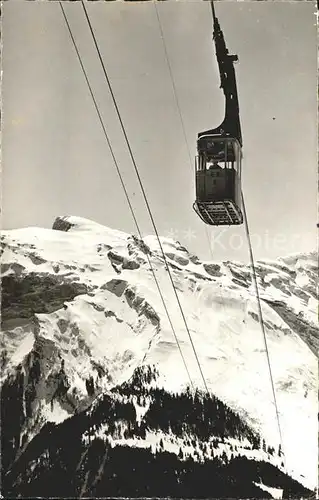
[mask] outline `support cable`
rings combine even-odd
[[[170,62],[167,47],[165,41],[164,33],[161,22],[157,6],[157,2],[155,0],[154,5],[159,26],[162,41],[166,59],[172,84],[173,91],[178,111],[183,134],[187,149],[189,160],[190,166],[193,174],[193,164],[186,132],[183,116],[182,114],[177,91]],[[212,260],[213,260],[213,256],[211,246],[209,234],[207,226],[205,224],[205,232],[207,239]]]
[[[154,2],[154,6],[156,13],[161,37],[162,41],[167,64],[169,71],[171,81],[174,95],[182,129],[188,155],[190,167],[193,174],[193,169],[192,160],[189,143],[187,137],[186,130],[182,113],[181,108],[178,97],[177,89],[175,83],[173,73],[165,40],[164,32],[160,18],[157,6],[157,2]],[[208,229],[206,224],[204,224],[204,227],[208,245],[209,252],[212,262],[214,258]],[[223,296],[218,286],[217,291],[221,301],[221,305],[224,313],[227,317]]]
[[[283,448],[283,441],[281,428],[276,394],[272,371],[269,352],[267,340],[264,323],[259,292],[253,254],[246,210],[245,205],[243,191],[241,191],[242,204],[243,210],[245,230],[249,249],[250,261],[252,273],[255,289],[257,300],[259,320],[263,336],[266,353],[271,383],[272,390],[276,413],[280,441],[284,459],[284,466],[285,464],[285,456]]]
[[[79,61],[95,107],[107,143],[122,186],[136,227],[140,238],[142,241],[142,234],[138,223],[124,182],[115,156],[107,133],[95,98],[80,55],[69,23],[61,1],[59,2],[65,22]],[[149,255],[146,254],[156,285],[164,307],[168,319],[176,341],[179,350],[191,385],[194,391],[194,386],[187,365],[186,361],[182,352],[180,344],[169,314],[163,295],[152,264]]]
[[[280,441],[282,452],[283,450],[283,442],[280,422],[279,413],[274,382],[273,377],[268,347],[265,329],[262,312],[261,303],[259,292],[252,248],[249,229],[246,209],[244,199],[243,192],[241,189],[241,194],[243,210],[245,230],[246,233],[249,251],[251,268],[252,272],[252,277],[254,282],[257,300],[259,320],[263,336],[267,358],[273,396],[275,407],[277,421]],[[214,4],[214,0],[210,0],[211,7],[214,27],[218,24]],[[285,468],[285,455],[283,451],[284,463]]]
[[[217,19],[216,16],[214,4],[214,0],[210,0],[212,1],[209,3],[211,3],[212,15],[214,21]]]
[[[150,207],[137,166],[123,122],[112,88],[97,42],[84,2],[81,0],[81,2],[84,12],[98,55],[109,89],[113,101],[127,146],[139,183],[143,196],[152,224],[163,258],[175,295],[191,344],[206,391],[209,394],[208,388],[206,382],[199,360],[190,331],[188,327],[184,313],[181,305],[167,260],[162,245]]]

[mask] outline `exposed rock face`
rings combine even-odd
[[[270,301],[266,301],[278,314],[286,323],[291,330],[298,331],[299,335],[309,347],[317,358],[319,353],[319,335],[318,328],[314,325],[309,324],[302,311],[297,314],[292,308],[287,307],[287,305],[283,303],[274,302]],[[298,292],[294,294],[298,296],[304,297],[304,295],[299,293]]]
[[[87,293],[88,289],[87,285],[71,281],[69,282],[62,276],[34,273],[26,274],[15,273],[2,277],[2,321],[4,322],[20,318],[32,318],[35,313],[51,313],[63,307],[65,301],[71,301],[78,295]]]
[[[222,274],[220,271],[221,268],[220,267],[218,264],[208,264],[204,263],[203,265],[205,270],[209,275],[214,276],[222,276]]]
[[[140,239],[76,217],[57,217],[52,230],[29,229],[4,232],[2,239],[2,335],[1,345],[2,375],[2,441],[6,496],[46,496],[51,487],[49,496],[138,495],[193,496],[197,493],[186,480],[186,471],[195,485],[212,476],[219,489],[202,491],[206,496],[231,495],[235,486],[240,495],[267,496],[259,483],[305,496],[307,492],[300,484],[303,475],[314,476],[316,419],[318,334],[316,303],[316,259],[312,255],[256,263],[264,317],[281,415],[288,471],[299,483],[280,472],[282,459],[276,440],[276,423],[273,413],[269,378],[249,267],[242,264],[202,262],[177,243],[163,238],[162,243],[173,278],[211,394],[209,399],[200,391],[193,393],[149,264],[151,260],[195,388],[203,385],[158,245],[154,237]],[[151,477],[152,472],[163,479],[149,483],[149,489],[137,480],[131,488],[120,487],[120,466],[125,459],[129,462],[127,473],[131,484],[138,470],[138,460]],[[174,475],[165,488],[160,486],[174,469]],[[240,483],[239,470],[247,479]],[[53,482],[49,482],[46,471],[50,471]]]
[[[69,221],[67,216],[63,217],[57,217],[54,222],[52,228],[54,230],[64,231],[66,232],[70,230],[74,225]]]

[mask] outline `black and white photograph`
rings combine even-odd
[[[180,0],[120,1],[13,1],[2,2],[1,55],[1,112],[1,498],[47,498],[318,499],[318,373],[319,333],[318,283],[318,19],[316,2]]]

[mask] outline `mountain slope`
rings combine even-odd
[[[12,469],[12,459],[17,456],[16,467],[20,467],[29,448],[50,421],[60,425],[68,416],[84,414],[114,389],[118,393],[140,368],[156,366],[157,374],[148,390],[148,400],[161,397],[154,390],[164,390],[166,406],[171,394],[184,395],[190,383],[150,269],[148,259],[152,262],[195,388],[203,389],[203,383],[156,239],[148,236],[143,242],[134,237],[81,218],[67,217],[56,219],[52,230],[31,228],[2,232],[2,376],[3,422],[6,429],[4,463],[14,484],[20,484],[21,476]],[[258,320],[256,302],[249,269],[241,263],[228,262],[222,263],[201,262],[176,242],[163,238],[162,243],[209,389],[227,410],[239,416],[241,426],[248,426],[258,452],[252,454],[241,441],[242,435],[228,436],[225,450],[230,460],[231,446],[236,446],[235,457],[243,453],[249,458],[263,460],[280,469],[283,457],[278,456],[279,439],[265,350]],[[310,488],[314,488],[317,477],[317,366],[318,338],[316,290],[317,263],[315,253],[256,263],[268,342],[278,402],[287,470],[290,475]],[[185,446],[175,431],[162,422],[147,438],[143,437],[143,446],[159,446],[160,441],[177,456]],[[138,420],[149,429],[149,411],[135,403]],[[127,436],[120,442],[136,446],[136,436]],[[194,461],[198,447],[191,443],[188,451]],[[210,447],[210,442],[200,436],[201,446]],[[183,421],[189,421],[189,414],[184,414]],[[216,430],[215,440],[223,437]],[[264,437],[266,444],[266,453],[261,442]],[[184,429],[183,440],[190,432]],[[204,453],[201,458],[208,461],[208,455]],[[172,439],[177,443],[168,446]]]
[[[218,497],[261,498],[282,497],[297,498],[309,496],[311,492],[275,467],[268,458],[275,455],[274,450],[259,450],[259,436],[233,412],[215,397],[204,396],[197,392],[192,396],[190,391],[174,394],[152,387],[158,376],[157,369],[139,367],[130,380],[97,398],[89,410],[78,413],[57,426],[46,424],[20,457],[13,465],[4,482],[7,497],[55,496],[59,497],[130,496]]]

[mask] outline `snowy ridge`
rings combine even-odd
[[[150,269],[147,256],[151,260],[195,387],[203,390],[203,384],[156,238],[150,235],[142,241],[135,237],[79,217],[58,217],[51,231],[33,227],[2,232],[2,358],[3,362],[2,383],[13,384],[22,376],[23,408],[24,419],[17,447],[23,449],[47,422],[62,423],[66,417],[97,403],[99,397],[129,380],[139,366],[156,366],[159,375],[149,385],[173,393],[186,391],[189,381]],[[265,438],[268,446],[278,449],[279,437],[264,345],[260,330],[255,294],[249,268],[241,263],[229,262],[217,263],[200,261],[177,242],[167,238],[160,238],[209,389],[218,398],[231,408]],[[318,346],[317,275],[318,271],[317,256],[313,253],[285,257],[273,261],[265,260],[256,263],[259,287],[283,435],[283,444],[288,474],[308,487],[313,488],[317,485],[317,364]],[[173,444],[168,433],[149,431],[147,439],[134,440],[134,445],[159,447],[161,438],[165,449],[179,453],[180,442],[178,437]],[[141,422],[149,410],[134,402],[137,418]],[[281,460],[262,451],[260,456],[279,467]],[[227,449],[219,449],[230,453],[230,442]]]

